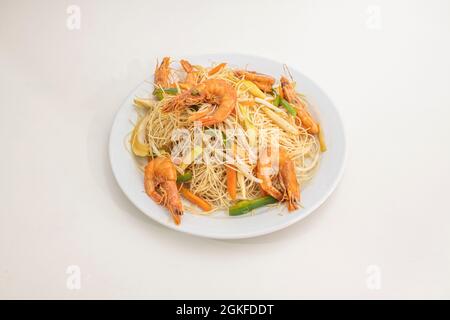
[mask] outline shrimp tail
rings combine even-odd
[[[283,195],[272,185],[265,185],[263,188],[265,192],[266,192],[273,197],[279,201],[282,201],[283,199]]]
[[[166,181],[162,183],[162,187],[166,192],[167,197],[166,200],[166,206],[168,209],[175,223],[175,224],[179,225],[181,220],[181,216],[183,215],[183,208],[182,203],[179,196],[178,189],[175,182],[173,181]]]
[[[176,225],[179,225],[181,222],[181,216],[183,215],[183,211],[182,208],[176,207],[178,206],[173,206],[168,204],[168,206],[167,207],[172,217],[172,218]]]
[[[300,197],[297,197],[294,193],[290,193],[290,191],[287,196],[288,208],[289,211],[293,211],[299,208],[299,203]]]
[[[264,171],[259,168],[258,167],[258,172],[257,177],[262,180],[261,187],[262,190],[266,193],[277,199],[278,201],[282,201],[283,197],[283,194],[275,188],[272,184],[270,177],[261,173]]]

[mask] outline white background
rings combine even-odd
[[[0,298],[400,298],[450,298],[450,2],[446,0],[398,1],[365,0],[319,1],[79,1],[0,1]],[[326,204],[305,220],[280,232],[255,239],[232,241],[207,240],[175,232],[156,224],[133,207],[121,192],[112,175],[107,152],[108,135],[114,115],[123,100],[134,87],[151,74],[157,57],[202,54],[209,52],[233,52],[255,54],[284,62],[301,71],[322,87],[340,110],[345,122],[349,148],[347,166],[342,182]],[[81,30],[71,30],[66,27],[67,7],[73,3],[81,8]],[[66,287],[67,269],[71,264],[81,267],[81,290],[70,290]],[[366,283],[374,273],[367,268],[374,264],[381,272],[381,287],[376,291]]]

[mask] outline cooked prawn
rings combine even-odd
[[[196,120],[200,121],[205,126],[209,126],[224,121],[235,108],[237,101],[237,95],[236,91],[229,83],[224,80],[218,79],[210,79],[203,82],[175,97],[162,107],[163,112],[169,112],[178,111],[186,108],[187,107],[197,105],[201,103],[208,103],[217,106],[211,114],[205,114]]]
[[[181,215],[183,215],[183,208],[176,184],[177,174],[175,166],[169,158],[160,156],[150,161],[145,168],[144,181],[145,190],[148,196],[152,198],[154,201],[167,207],[176,225],[181,223]]]
[[[182,86],[188,89],[194,86],[198,83],[198,73],[195,71],[193,66],[186,60],[180,60],[180,63],[182,67],[186,73],[186,77],[184,83],[183,81]]]
[[[243,78],[252,82],[259,87],[262,91],[266,92],[270,92],[272,89],[273,84],[275,83],[275,78],[274,78],[270,76],[252,71],[240,70],[235,70],[234,73],[237,77],[242,78]]]
[[[305,129],[312,134],[317,134],[319,131],[319,127],[310,114],[303,103],[299,98],[292,84],[286,77],[282,76],[280,79],[283,95],[284,99],[285,99],[294,106],[297,112],[297,115],[300,120],[302,125]]]
[[[164,57],[163,60],[159,66],[157,65],[155,72],[154,79],[155,85],[161,87],[166,88],[170,87],[169,79],[170,71],[170,57]]]
[[[267,148],[260,156],[257,167],[257,176],[263,181],[260,185],[263,190],[275,198],[280,201],[287,200],[288,202],[288,207],[289,211],[293,211],[299,207],[298,203],[300,200],[300,187],[296,176],[294,163],[287,154],[285,150],[281,146],[278,150],[278,168],[274,168],[272,153],[273,152],[272,148]],[[271,177],[278,172],[282,189],[281,193],[272,183]]]

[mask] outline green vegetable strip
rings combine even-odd
[[[185,174],[177,176],[177,183],[182,183],[190,181],[192,178],[192,172],[186,172]]]
[[[295,116],[297,115],[297,113],[296,111],[285,99],[281,98],[280,101],[281,105],[285,108],[290,115]]]
[[[178,94],[178,89],[176,88],[169,88],[163,89],[159,88],[155,88],[153,92],[153,94],[159,101],[163,99],[164,97],[164,93],[171,95],[175,95]]]
[[[222,131],[223,144],[226,148],[227,141],[227,138],[226,133]]]
[[[276,93],[276,97],[273,102],[273,105],[277,107],[279,106],[281,101],[281,97],[277,94]]]
[[[244,200],[240,201],[234,205],[229,208],[229,215],[232,216],[237,216],[245,214],[256,208],[262,207],[269,204],[273,204],[277,202],[277,200],[271,196],[267,196],[263,197],[251,200]]]

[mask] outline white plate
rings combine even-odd
[[[204,237],[220,239],[233,239],[253,237],[270,233],[284,228],[304,218],[315,210],[326,200],[336,187],[342,175],[346,154],[346,145],[342,121],[336,108],[327,96],[315,83],[299,72],[290,67],[290,71],[297,84],[298,90],[306,95],[314,107],[313,114],[319,120],[327,141],[328,151],[322,155],[318,170],[313,178],[302,191],[302,208],[292,213],[276,208],[261,208],[250,214],[238,217],[230,217],[223,213],[218,213],[208,216],[185,213],[180,226],[176,226],[171,219],[166,209],[154,203],[144,192],[142,174],[138,171],[132,156],[126,148],[124,141],[132,130],[136,115],[133,105],[133,98],[152,91],[150,82],[144,82],[130,94],[117,113],[111,130],[109,150],[112,169],[119,186],[134,205],[147,215],[161,224],[178,231]],[[225,61],[234,66],[246,67],[250,70],[256,70],[279,78],[283,71],[283,63],[277,62],[260,57],[236,54],[215,54],[202,56],[184,57],[194,64],[209,65],[213,62],[221,62]]]

